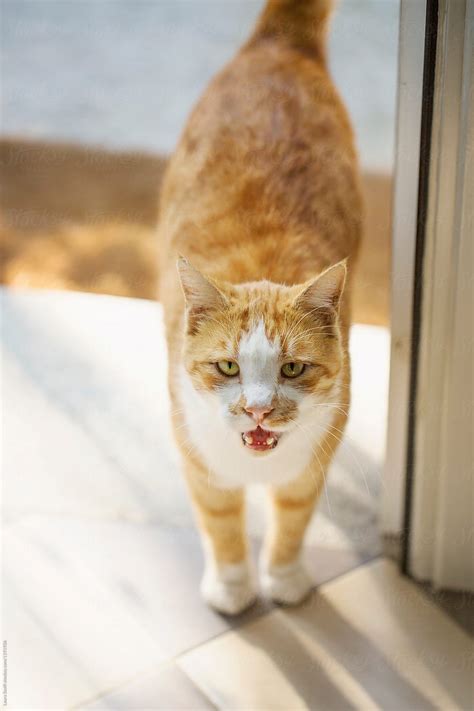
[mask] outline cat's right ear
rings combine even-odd
[[[183,257],[179,257],[177,264],[178,271],[186,303],[188,320],[188,330],[194,332],[199,322],[203,320],[207,311],[218,308],[223,308],[226,303],[226,298],[223,294],[211,280],[206,277]]]

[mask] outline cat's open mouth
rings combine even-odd
[[[276,433],[271,431],[265,430],[259,426],[255,429],[242,433],[242,440],[245,446],[255,451],[259,451],[261,452],[268,451],[275,448],[278,443],[278,439],[279,435]]]

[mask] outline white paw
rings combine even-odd
[[[301,602],[307,597],[313,586],[313,582],[310,576],[301,562],[298,561],[288,565],[280,566],[264,567],[261,576],[261,584],[263,593],[274,601],[280,603],[288,605],[295,605]]]
[[[207,566],[201,584],[201,593],[205,601],[216,610],[227,615],[236,615],[243,611],[255,602],[257,596],[253,578],[246,564],[223,565],[217,569],[213,566]]]

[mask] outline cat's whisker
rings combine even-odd
[[[171,410],[169,414],[172,416],[178,414],[185,412],[185,409],[181,407],[182,408],[178,408]]]
[[[351,403],[345,402],[337,402],[330,401],[326,402],[323,402],[311,403],[312,408],[321,407],[335,407],[348,408],[350,404]]]
[[[332,425],[327,425],[325,426],[320,426],[320,431],[325,434],[333,437],[336,441],[335,447],[343,444],[347,445],[349,444],[341,438],[346,437],[345,433],[338,428]],[[363,468],[358,458],[348,445],[348,447],[348,450],[356,465],[363,479],[367,493],[371,498],[371,494]],[[324,446],[324,440],[320,440],[318,445],[330,460],[334,454],[335,449],[328,444],[330,447],[330,452],[327,451]],[[337,436],[326,428],[332,428],[340,433],[341,437]],[[302,429],[303,426],[299,425]]]
[[[309,405],[313,408],[320,407],[338,407],[342,408],[345,407],[349,407],[349,403],[327,402],[322,402],[320,403],[312,403]]]
[[[332,432],[328,429],[326,429],[327,434],[334,437],[337,440],[338,444],[345,445],[356,465],[364,481],[365,487],[370,498],[372,495],[370,491],[366,477],[363,467],[359,459],[356,455],[351,449],[350,444],[347,440],[347,436],[338,428],[332,425],[327,425],[328,428],[333,429],[342,435],[339,437]],[[342,438],[344,435],[344,441]]]
[[[324,334],[329,333],[333,334],[335,329],[331,326],[327,327],[315,327],[299,333],[296,337],[292,338],[291,343],[292,349],[301,342],[305,340],[309,335],[313,333]]]
[[[315,326],[311,327],[299,332],[297,337],[298,339],[307,335],[311,333],[317,332],[315,333],[335,332],[333,326],[329,325],[330,326]]]
[[[352,451],[351,444],[353,447],[357,446],[357,442],[346,432],[338,428],[332,424],[327,424],[329,425],[320,426],[323,430],[327,428],[337,431],[340,436],[337,436],[328,431],[327,433],[335,438],[339,442],[341,447],[346,447],[354,460],[364,480],[367,491],[370,496],[370,490],[366,478],[363,466],[360,461],[355,452]],[[376,472],[383,488],[385,487],[385,482],[384,482],[380,472],[376,470]]]
[[[283,339],[282,344],[286,344],[290,338],[296,330],[299,324],[306,318],[316,311],[322,311],[322,306],[317,306],[313,308],[304,312],[299,318],[291,327],[289,331],[285,334]]]
[[[174,430],[177,431],[187,426],[187,422],[183,422],[183,423],[179,425],[174,427]]]
[[[186,451],[186,456],[190,457],[192,453],[196,451],[197,447],[198,446],[191,443],[191,445]]]
[[[286,344],[289,339],[295,332],[298,326],[302,321],[310,312],[306,313],[304,313],[295,323],[291,324],[290,328],[285,334],[282,343],[282,345]],[[313,309],[312,311],[316,310],[317,309]]]
[[[316,410],[316,408],[320,408],[323,407],[327,408],[332,409],[347,417],[349,413],[348,410],[345,409],[335,404],[329,403],[320,403],[316,404],[313,404],[308,407],[312,411]]]
[[[326,472],[323,466],[318,454],[311,441],[310,437],[307,433],[303,425],[299,423],[292,417],[291,420],[303,433],[307,439],[310,447],[318,462],[322,479],[322,487],[324,490],[327,502],[329,514],[334,523],[332,508],[330,504],[329,495],[327,488],[326,477]],[[317,487],[319,488],[320,484],[314,475],[314,474],[310,468],[311,475]]]

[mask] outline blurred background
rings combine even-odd
[[[148,298],[155,298],[160,253],[154,235],[160,183],[167,157],[176,143],[189,110],[213,74],[228,60],[249,32],[262,5],[258,0],[2,0],[2,126],[1,160],[4,183],[2,194],[2,281],[10,285],[74,289]],[[398,0],[344,0],[336,11],[330,38],[330,67],[354,121],[365,181],[368,226],[356,296],[356,310],[358,321],[388,323],[389,238],[396,93],[398,14]]]

